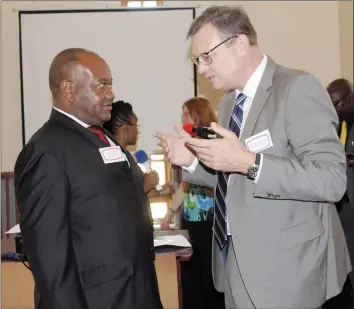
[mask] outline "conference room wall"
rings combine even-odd
[[[197,15],[207,7],[213,4],[242,5],[249,14],[258,33],[259,43],[265,53],[269,55],[276,61],[284,65],[310,71],[325,85],[333,79],[341,75],[341,64],[346,58],[346,52],[341,54],[340,41],[341,34],[348,32],[346,24],[339,26],[339,2],[328,1],[187,1],[165,1],[165,6],[195,6]],[[12,171],[17,156],[22,147],[20,78],[18,10],[90,9],[115,8],[120,7],[120,1],[7,1],[2,3],[2,54],[1,123],[1,171]],[[215,108],[222,93],[213,90],[203,77],[198,76],[198,93],[209,98]],[[41,91],[45,85],[39,85],[34,91]]]
[[[353,82],[353,1],[340,1],[338,5],[339,5],[339,25],[340,47],[340,56],[341,72],[341,76]]]

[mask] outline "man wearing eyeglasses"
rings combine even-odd
[[[345,150],[347,158],[347,188],[346,192],[340,201],[336,205],[346,238],[352,265],[354,265],[354,166],[353,162],[354,142],[354,128],[353,124],[354,118],[354,108],[353,87],[352,83],[345,79],[341,78],[333,81],[327,86],[327,90],[330,96],[339,118],[338,134]],[[346,308],[347,303],[351,305],[349,308],[353,308],[353,304],[349,294],[354,294],[353,290],[354,282],[354,274],[352,272],[348,281],[341,294],[329,301],[324,308]]]
[[[326,91],[315,78],[306,72],[286,68],[277,64],[269,57],[263,54],[257,44],[257,35],[246,13],[239,7],[213,6],[204,11],[191,25],[188,34],[192,41],[192,59],[200,72],[210,81],[214,88],[226,92],[219,104],[219,123],[210,126],[221,138],[211,140],[194,139],[177,126],[178,136],[170,136],[161,132],[154,133],[171,163],[184,167],[187,181],[215,187],[215,212],[212,263],[214,284],[218,290],[225,293],[226,308],[320,308],[326,300],[338,294],[341,290],[351,267],[344,235],[334,203],[342,198],[346,188],[345,155],[335,129],[338,121],[335,111]]]

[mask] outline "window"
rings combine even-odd
[[[167,182],[167,169],[166,162],[164,156],[165,155],[159,155],[153,154],[150,156],[151,164],[151,169],[156,171],[158,173],[159,177],[159,184],[162,185]]]
[[[176,172],[168,162],[163,154],[149,154],[149,161],[151,169],[157,172],[159,176],[159,184],[162,185],[169,181],[173,180],[175,184],[181,181],[180,176],[180,172]],[[158,230],[160,226],[160,222],[166,214],[169,206],[171,205],[173,194],[169,194],[171,195],[157,196],[150,199],[150,206],[155,230]],[[172,228],[176,226],[176,219],[178,219],[177,214],[172,221]],[[138,163],[143,172],[147,172],[144,166]]]
[[[154,220],[163,218],[166,214],[167,210],[167,203],[165,202],[155,202],[150,204],[151,208],[152,216]]]
[[[146,1],[142,0],[144,1],[121,1],[121,6],[124,7],[130,7],[134,8],[141,7],[154,7],[161,6],[163,5],[163,1],[152,1],[148,0]]]
[[[169,194],[171,195],[157,196],[150,199],[150,204],[152,216],[154,221],[154,225],[155,229],[159,229],[159,220],[163,219],[167,212],[168,207],[169,207],[172,200],[173,194]],[[172,177],[171,172],[172,172],[171,165],[168,163],[163,154],[152,154],[149,156],[151,169],[156,171],[159,176],[159,184],[162,185],[166,183],[167,181],[171,181]],[[144,171],[144,169],[141,165],[142,170]]]

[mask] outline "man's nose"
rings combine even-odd
[[[115,95],[113,91],[112,87],[107,91],[106,95],[107,99],[114,101],[113,100],[115,99]]]
[[[209,66],[202,63],[201,62],[198,66],[198,73],[200,74],[204,74],[206,71],[208,67]]]

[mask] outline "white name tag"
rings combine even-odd
[[[99,150],[105,164],[118,162],[125,161],[126,161],[126,158],[124,154],[119,146],[110,146],[112,147],[107,147],[99,148]]]
[[[245,138],[245,143],[247,148],[249,151],[257,153],[269,148],[273,146],[273,145],[269,130],[267,129],[257,134],[246,139]]]

